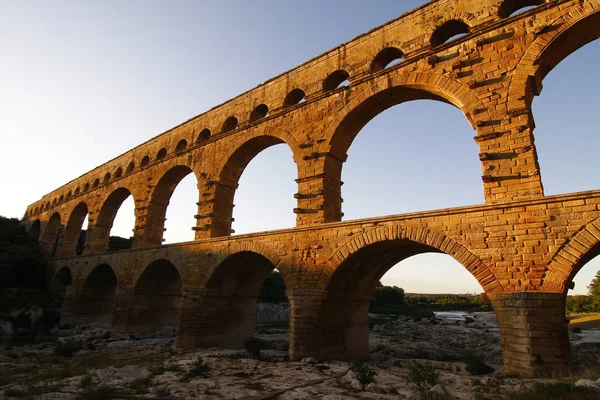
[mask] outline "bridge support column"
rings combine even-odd
[[[115,332],[127,333],[131,332],[130,328],[135,317],[131,313],[131,308],[133,300],[133,296],[134,288],[129,286],[118,286],[115,292],[114,307],[113,311],[112,328]]]
[[[86,233],[86,242],[83,253],[86,254],[93,254],[106,252],[108,248],[109,240],[109,236],[112,225],[92,225],[90,221],[88,228],[89,232]]]
[[[256,314],[256,296],[239,296],[201,288],[185,288],[182,295],[178,329],[177,347],[187,348],[220,346],[229,348],[242,347],[245,340],[253,337]]]
[[[571,361],[570,345],[567,328],[568,322],[565,315],[565,306],[566,296],[562,293],[523,292],[488,294],[497,316],[501,335],[501,345],[503,349],[504,367],[504,373],[509,375],[532,376],[542,376],[549,375],[558,371],[565,371],[570,367]]]
[[[324,223],[341,221],[343,215],[342,208],[341,187],[344,183],[340,181],[342,164],[345,161],[330,153],[321,153],[317,152],[304,157],[298,168],[300,175],[296,181],[298,185],[298,193],[294,194],[299,203],[294,210],[297,215],[296,226],[307,226]]]
[[[76,300],[75,295],[76,291],[74,285],[67,285],[65,291],[61,312],[61,322],[70,324],[74,326],[74,318],[73,311],[74,303]]]

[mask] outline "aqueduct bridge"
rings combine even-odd
[[[283,274],[290,303],[290,357],[345,358],[368,354],[368,306],[378,280],[393,264],[421,252],[442,252],[455,258],[479,281],[495,310],[500,324],[506,373],[536,375],[571,364],[565,312],[566,293],[580,266],[600,252],[600,190],[544,197],[533,134],[532,97],[541,93],[543,77],[569,54],[600,36],[600,0],[439,0],[428,3],[303,64],[140,145],[51,192],[27,208],[23,222],[51,258],[52,283],[67,285],[63,317],[72,321],[99,320],[111,322],[114,329],[128,332],[145,331],[164,325],[178,326],[177,346],[237,346],[253,332],[256,299],[264,279],[275,267]],[[342,222],[341,173],[347,150],[363,125],[387,108],[414,99],[433,99],[458,107],[472,125],[479,148],[485,204],[466,207]],[[297,167],[296,228],[231,237],[233,199],[239,178],[249,161],[267,147],[282,143],[290,147]],[[199,183],[195,241],[162,246],[165,215],[171,194],[183,176],[194,173]],[[135,200],[134,249],[107,253],[108,237],[117,209],[129,195]],[[77,238],[87,214],[88,226],[83,254],[76,255]]]

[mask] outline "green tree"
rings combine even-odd
[[[600,310],[600,269],[593,279],[588,287],[588,293],[592,301],[591,300],[593,310],[591,311],[596,311]]]
[[[45,288],[46,284],[46,261],[38,245],[37,240],[30,238],[25,230],[16,218],[8,218],[0,216],[0,290],[9,287]]]

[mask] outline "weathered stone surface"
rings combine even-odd
[[[550,373],[570,366],[570,352],[564,316],[565,292],[583,262],[595,254],[600,240],[600,190],[544,197],[533,134],[532,99],[540,93],[544,76],[573,51],[600,36],[600,0],[549,1],[523,13],[511,16],[522,4],[511,0],[441,0],[429,3],[313,59],[134,148],[57,189],[27,207],[23,221],[51,257],[52,287],[65,292],[64,318],[75,324],[92,320],[109,323],[117,331],[140,335],[166,326],[177,327],[179,347],[239,346],[251,336],[255,323],[255,308],[260,284],[274,267],[282,272],[290,300],[290,358],[349,358],[368,354],[367,306],[377,279],[396,262],[412,255],[430,251],[450,254],[478,280],[499,316],[506,372],[529,375]],[[437,99],[459,107],[474,128],[481,164],[485,205],[342,222],[341,170],[353,138],[371,118],[397,103],[419,99]],[[265,148],[282,142],[290,146],[298,171],[296,229],[230,237],[233,202],[238,180],[249,161]],[[199,181],[196,242],[161,246],[169,197],[181,179],[192,172]],[[119,206],[131,194],[135,201],[134,250],[106,254],[111,225]],[[89,223],[83,257],[73,257],[80,229],[86,215]],[[399,57],[403,61],[386,69],[388,63]],[[445,42],[457,33],[467,33],[456,40]],[[335,87],[347,77],[350,86]]]

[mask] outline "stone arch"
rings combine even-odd
[[[52,279],[52,292],[58,295],[62,298],[64,298],[68,286],[72,285],[73,281],[73,277],[70,268],[65,266],[59,269]]]
[[[225,260],[234,255],[240,253],[255,253],[267,259],[274,267],[279,269],[281,258],[276,252],[261,244],[254,242],[243,242],[239,243],[234,243],[229,247],[227,252],[220,255],[216,262],[216,266],[208,271],[206,281],[208,282],[215,272],[219,265],[221,265]],[[286,269],[284,267],[284,271],[280,271],[284,277],[285,284],[288,285],[288,277]]]
[[[29,229],[28,233],[28,237],[33,240],[38,241],[40,240],[41,226],[41,221],[37,218],[33,223]],[[36,213],[37,215],[37,211],[36,209]]]
[[[196,139],[196,144],[200,144],[210,139],[211,135],[211,133],[210,129],[206,128],[205,128],[201,131],[200,131]]]
[[[251,113],[250,116],[250,122],[255,122],[267,116],[269,112],[269,108],[266,104],[262,103],[262,104],[257,105]]]
[[[492,270],[487,266],[474,254],[461,244],[447,236],[435,231],[414,226],[400,226],[396,225],[376,228],[357,236],[342,246],[338,250],[327,262],[317,287],[326,288],[340,266],[360,250],[379,243],[392,242],[402,242],[415,245],[417,252],[413,254],[407,253],[408,257],[425,251],[443,253],[451,256],[473,275],[487,293],[503,291],[504,289]],[[398,262],[394,261],[390,267]]]
[[[362,86],[357,93],[350,98],[344,107],[339,110],[325,129],[325,135],[329,140],[329,148],[322,149],[330,154],[318,161],[325,164],[322,168],[327,171],[327,179],[324,191],[327,195],[324,199],[323,209],[336,211],[328,216],[327,222],[339,221],[342,215],[341,211],[341,186],[343,165],[347,158],[347,153],[354,139],[370,120],[390,107],[412,100],[425,99],[437,100],[455,106],[461,110],[473,128],[477,129],[473,110],[486,110],[486,108],[472,90],[462,83],[455,80],[432,72],[428,73],[402,73],[396,68],[387,73],[377,77],[371,84]],[[476,115],[479,120],[492,119],[487,110]]]
[[[238,128],[239,126],[239,122],[236,116],[229,116],[223,123],[221,129],[221,133],[224,133],[232,131]]]
[[[490,269],[481,262],[479,258],[460,244],[444,235],[425,228],[398,225],[375,228],[359,235],[342,246],[328,261],[317,287],[324,289],[319,312],[318,325],[321,329],[319,340],[320,358],[350,358],[367,356],[369,352],[368,327],[368,313],[371,300],[377,283],[390,268],[399,262],[414,255],[429,252],[445,253],[456,259],[476,278],[486,291],[502,291],[502,287]]]
[[[324,79],[323,84],[323,91],[328,92],[326,91],[331,91],[336,89],[345,81],[349,79],[350,75],[346,70],[342,69],[337,69],[331,73]]]
[[[177,328],[182,289],[182,279],[178,270],[171,262],[165,259],[159,259],[150,263],[142,272],[135,284],[128,317],[128,332],[152,332],[165,327]]]
[[[550,292],[561,292],[566,293],[574,277],[585,264],[596,256],[600,254],[600,217],[591,221],[582,227],[564,243],[550,259],[546,268],[542,285],[540,290]]]
[[[140,167],[143,168],[149,165],[150,159],[151,158],[147,155],[145,155],[142,159],[140,163]]]
[[[165,158],[167,154],[167,152],[166,148],[162,147],[158,152],[156,158],[156,160],[161,160]]]
[[[274,145],[285,143],[292,151],[294,162],[298,165],[297,157],[301,154],[300,149],[295,139],[286,131],[279,129],[268,128],[263,131],[259,130],[250,131],[240,144],[223,158],[223,164],[217,168],[219,178],[215,188],[213,214],[211,230],[211,237],[228,236],[231,234],[231,220],[233,213],[233,201],[239,180],[243,172],[252,159],[264,150]]]
[[[84,202],[80,202],[72,210],[64,230],[64,234],[59,253],[59,257],[70,257],[75,255],[80,233],[85,219],[89,212],[88,205]]]
[[[187,147],[188,144],[186,139],[181,139],[177,144],[175,150],[176,152],[180,152],[184,151]]]
[[[73,312],[79,321],[91,321],[110,324],[112,323],[116,291],[118,284],[117,276],[111,266],[107,264],[99,264],[91,270],[84,280],[78,293],[77,299],[74,303]]]
[[[122,177],[123,171],[122,167],[118,167],[115,171],[114,175],[114,179],[117,179]]]
[[[108,247],[110,231],[117,213],[123,202],[132,194],[128,188],[120,187],[113,191],[109,195],[104,201],[96,219],[93,224],[89,228],[91,232],[87,235],[90,243],[86,243],[86,248],[89,247],[90,253],[97,253],[106,252]]]
[[[288,108],[297,104],[298,104],[303,101],[306,97],[306,91],[301,88],[297,88],[293,89],[288,93],[284,99],[283,104],[283,108]]]
[[[546,0],[505,0],[498,6],[498,16],[501,18],[506,18],[510,16],[517,11],[523,8],[532,6],[536,6],[544,4]]]
[[[135,168],[135,164],[132,160],[128,165],[126,169],[126,173],[128,174],[133,172]]]
[[[475,109],[486,109],[479,98],[465,85],[458,81],[435,73],[403,74],[394,71],[389,74],[376,79],[374,83],[363,89],[352,98],[336,115],[326,129],[327,135],[330,139],[330,150],[337,158],[346,159],[346,152],[355,136],[373,118],[390,107],[409,101],[421,99],[433,99],[453,105],[461,110],[473,128],[477,129],[472,113]],[[492,118],[486,110],[481,118]]]
[[[522,102],[522,108],[530,108],[533,100],[533,95],[539,95],[542,89],[542,82],[545,76],[564,59],[583,46],[600,37],[600,32],[597,28],[600,24],[600,0],[591,0],[575,7],[570,12],[563,15],[542,27],[537,27],[540,32],[547,27],[553,28],[539,34],[526,50],[513,72],[508,90],[508,102]]]
[[[384,70],[391,63],[396,60],[404,58],[404,53],[397,44],[388,43],[383,47],[379,49],[377,53],[373,58],[370,64],[370,72],[378,72]]]
[[[154,246],[162,244],[166,213],[170,198],[180,181],[193,171],[190,167],[183,165],[178,165],[171,168],[164,173],[152,191],[148,205],[142,242],[142,246]]]
[[[240,347],[245,341],[253,336],[256,318],[256,304],[263,283],[277,265],[264,255],[251,250],[242,250],[228,255],[212,270],[206,282],[202,299],[202,306],[199,317],[211,326],[203,334],[201,340],[203,345],[231,347]],[[263,251],[264,249],[252,245],[250,247]],[[290,287],[286,281],[286,287]],[[286,277],[282,274],[285,282]]]
[[[468,33],[472,27],[475,16],[473,14],[466,12],[460,12],[445,17],[439,20],[433,29],[431,29],[429,37],[429,44],[434,47],[447,43],[449,38],[461,33]]]
[[[54,257],[56,252],[60,235],[62,228],[61,221],[61,217],[59,213],[55,212],[50,218],[46,224],[40,239],[40,246],[46,253],[49,257]]]

